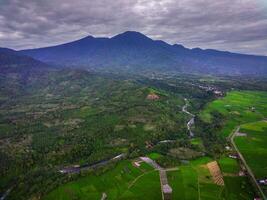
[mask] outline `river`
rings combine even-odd
[[[194,125],[195,115],[191,113],[187,110],[187,108],[189,104],[187,99],[185,97],[184,102],[185,100],[185,104],[182,108],[182,111],[187,114],[191,116],[190,120],[187,122],[187,128],[189,132],[189,136],[192,137],[194,137],[194,133],[192,131],[192,126]]]

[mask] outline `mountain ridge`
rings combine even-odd
[[[92,36],[88,36],[79,40],[55,46],[35,49],[22,50],[18,52],[30,56],[41,61],[62,66],[86,68],[87,69],[93,68],[98,69],[125,70],[134,72],[147,71],[170,71],[194,73],[204,73],[230,75],[254,75],[267,74],[267,56],[250,55],[212,49],[202,49],[198,48],[190,49],[178,44],[172,45],[160,40],[154,40],[141,33],[133,31],[127,31],[110,38],[96,38]]]
[[[35,59],[29,56],[24,55],[20,53],[17,51],[7,48],[0,48],[0,72],[3,73],[15,73],[19,72],[23,73],[32,72],[40,72],[46,70],[51,70],[56,69],[52,66],[49,66],[49,65],[41,61]]]

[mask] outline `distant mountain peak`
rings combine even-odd
[[[180,44],[179,44],[174,44],[173,47],[184,49],[186,48],[182,45]]]
[[[139,32],[133,31],[126,31],[126,32],[119,34],[111,38],[111,39],[120,40],[132,40],[136,41],[139,40],[143,40],[152,41],[152,39],[143,34]]]
[[[91,40],[96,38],[91,35],[89,35],[81,39],[78,40]]]
[[[0,47],[0,53],[15,53],[16,51],[8,48],[4,48]]]
[[[84,38],[90,39],[94,39],[95,37],[91,35],[89,35]]]

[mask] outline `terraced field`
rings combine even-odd
[[[232,91],[227,93],[226,97],[216,100],[208,104],[205,108],[200,114],[201,119],[206,122],[211,122],[213,112],[216,111],[223,115],[225,118],[225,123],[222,130],[220,130],[220,134],[226,137],[230,134],[237,125],[251,122],[255,122],[263,119],[267,117],[267,92],[251,91]]]

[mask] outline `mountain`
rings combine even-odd
[[[14,96],[16,99],[19,94],[27,94],[28,91],[25,91],[25,86],[43,84],[41,80],[47,80],[46,75],[51,72],[55,71],[55,67],[50,66],[42,62],[32,58],[28,56],[23,55],[20,53],[11,49],[4,48],[0,48],[0,86],[1,84],[0,91],[1,96],[0,99],[0,106],[4,99],[10,96]]]
[[[227,75],[267,75],[267,57],[261,56],[246,55],[208,49],[204,50],[197,48],[193,49],[189,49],[177,44],[171,45],[163,41],[154,40],[138,32],[128,31],[110,38],[96,38],[89,36],[76,41],[60,45],[49,47],[36,49],[22,50],[21,53],[45,62],[63,66],[74,67],[116,70],[139,71],[161,71],[193,73],[226,74]]]
[[[30,57],[22,54],[14,50],[6,48],[0,48],[0,72],[2,73],[21,72],[26,73],[24,72],[33,71],[41,71],[49,69],[53,69],[49,65],[37,60]]]

